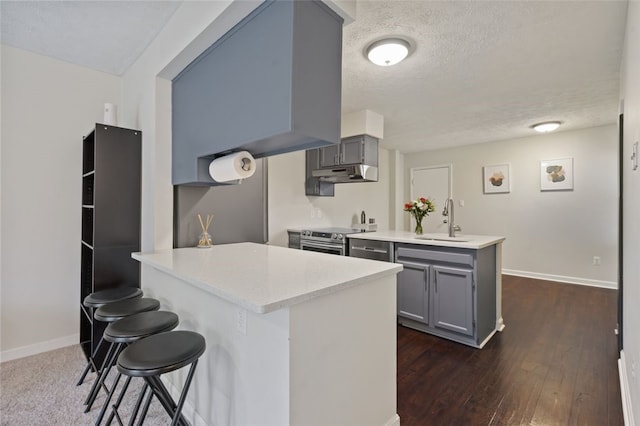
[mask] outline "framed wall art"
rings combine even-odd
[[[573,190],[573,158],[559,158],[561,159],[547,160],[541,160],[540,165],[540,185],[541,191],[568,190]]]
[[[496,193],[510,193],[510,164],[501,164],[499,165],[483,166],[483,189],[485,194]]]

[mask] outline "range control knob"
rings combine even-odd
[[[334,232],[331,236],[331,239],[334,240],[337,238],[337,234],[335,233]]]
[[[341,241],[341,240],[345,239],[344,238],[343,234],[337,234],[337,235],[336,239]]]

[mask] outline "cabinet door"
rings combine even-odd
[[[329,168],[339,164],[339,160],[340,144],[335,144],[337,145],[332,145],[320,148],[320,158],[319,160],[321,168]]]
[[[464,335],[473,336],[474,332],[474,306],[473,301],[474,295],[473,270],[461,269],[435,265],[433,269],[433,302],[432,307],[433,311],[433,327],[456,332]]]
[[[340,164],[358,164],[364,162],[363,153],[363,146],[364,142],[362,137],[353,138],[343,139],[341,143]]]
[[[306,164],[305,171],[306,175],[305,182],[305,195],[318,196],[334,196],[334,183],[328,182],[323,182],[312,176],[312,171],[319,168],[319,161],[321,149],[317,148],[317,149],[306,150]]]
[[[428,308],[429,284],[428,279],[430,266],[413,264],[402,263],[405,268],[397,275],[397,315],[428,324]]]

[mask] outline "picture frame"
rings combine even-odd
[[[574,180],[573,159],[572,157],[562,158],[550,160],[540,160],[540,191],[552,191],[573,190]]]
[[[504,193],[509,193],[511,189],[510,174],[510,164],[500,164],[496,165],[483,166],[483,190],[485,194]]]

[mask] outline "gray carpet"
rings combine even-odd
[[[56,350],[0,364],[0,425],[13,426],[27,425],[31,426],[44,425],[90,425],[94,424],[106,396],[106,392],[101,392],[91,411],[85,414],[83,402],[87,395],[95,377],[93,373],[89,374],[82,385],[74,386],[86,363],[79,344]],[[120,411],[124,422],[128,422],[130,414],[142,384],[142,380],[133,378]],[[144,425],[167,425],[171,423],[168,415],[154,397],[154,399]],[[115,375],[115,367],[107,380],[110,385]],[[119,388],[125,382],[122,377]],[[118,425],[116,420],[111,424]]]

